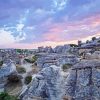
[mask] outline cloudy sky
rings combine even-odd
[[[100,35],[100,0],[0,0],[0,48],[35,48],[39,46],[43,46],[50,45],[52,46],[65,44],[68,43],[77,43],[78,40],[83,40],[83,41],[92,37],[92,36],[96,36]]]

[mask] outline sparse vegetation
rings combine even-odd
[[[1,92],[3,93],[0,93],[0,100],[18,100],[17,97],[9,95],[9,94],[5,92]]]
[[[16,75],[9,75],[8,77],[8,81],[14,83],[19,82],[20,81],[20,77]]]
[[[18,73],[26,73],[26,69],[22,67],[16,67]]]
[[[64,64],[62,67],[63,71],[65,71],[70,68],[71,68],[72,64]]]
[[[88,45],[89,41],[89,40],[87,40],[86,42]]]
[[[92,37],[92,41],[95,41],[96,39],[96,37]]]
[[[78,47],[78,45],[74,44],[70,44],[71,47]]]
[[[0,61],[0,66],[2,66],[3,65],[3,61]]]
[[[37,60],[37,56],[36,55],[32,57],[32,60],[35,62]]]
[[[37,57],[35,56],[33,56],[32,59],[23,59],[29,63],[35,63],[35,62],[37,59]]]
[[[24,83],[25,81],[25,84],[29,84],[31,82],[32,78],[31,74],[30,76],[26,76],[25,79]]]
[[[30,59],[24,59],[26,62],[31,63],[35,63]]]
[[[16,50],[18,53],[22,53],[24,51],[20,49],[16,49]]]
[[[100,43],[100,40],[98,40],[98,43]]]

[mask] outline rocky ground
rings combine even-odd
[[[26,61],[28,60],[22,59],[21,60],[21,64],[17,64],[17,66],[14,62],[10,61],[7,65],[2,64],[4,65],[0,67],[0,92],[4,92],[5,91],[12,95],[16,96],[21,100],[100,100],[100,52],[99,50],[92,52],[94,53],[89,52],[86,52],[85,55],[80,55],[75,53],[71,53],[67,51],[67,53],[62,53],[63,50],[64,52],[64,48],[58,47],[55,49],[55,53],[54,51],[53,53],[51,48],[48,49],[48,53],[42,52],[35,53],[35,57],[32,58],[32,56],[26,59],[29,59],[27,63]],[[35,58],[35,62],[33,63],[33,62]],[[28,63],[31,61],[32,63]]]

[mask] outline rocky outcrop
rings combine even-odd
[[[40,54],[41,52],[44,53],[42,52],[49,53],[53,53],[54,52],[52,48],[53,47],[48,46],[46,47],[38,47],[38,50],[37,50]]]
[[[3,65],[0,70],[0,90],[1,92],[4,91],[4,87],[7,82],[8,76],[14,73],[18,73],[16,71],[16,67],[13,62],[11,62],[7,65]]]
[[[51,65],[58,65],[57,62],[57,58],[55,58],[54,54],[53,56],[49,56],[41,57],[37,59],[37,66],[41,68],[49,67]]]
[[[49,54],[41,55],[42,56],[38,57],[37,62],[37,66],[41,68],[43,68],[48,67],[52,65],[61,66],[65,64],[71,64],[72,65],[80,61],[77,56],[73,55],[67,55],[52,53],[54,54],[51,54],[47,55]]]
[[[96,51],[92,54],[90,53],[86,53],[85,55],[85,59],[91,60],[92,59],[100,59],[100,51]]]
[[[89,60],[85,61],[82,61],[74,66],[73,67],[70,73],[70,74],[66,80],[66,87],[65,85],[66,91],[66,96],[70,96],[75,100],[100,100],[100,61],[96,60]]]
[[[57,53],[65,53],[69,52],[71,48],[70,45],[65,45],[63,46],[57,46],[54,48],[54,52]]]
[[[63,56],[59,57],[58,61],[58,65],[61,66],[65,64],[69,64],[73,65],[80,61],[80,60],[77,56],[73,55],[61,55]]]
[[[53,65],[42,69],[41,73],[40,71],[36,76],[34,76],[32,81],[30,85],[22,92],[20,96],[21,100],[100,100],[100,61],[98,60],[84,60],[74,65],[69,72],[70,73],[66,76],[68,77],[63,77],[61,73],[62,73],[60,67]]]
[[[63,87],[62,82],[61,84],[63,78],[61,77],[60,73],[61,73],[59,68],[57,66],[53,65],[52,66],[45,68],[38,74],[34,77],[32,82],[28,88],[23,92],[22,93],[20,96],[21,98],[21,100],[61,100],[63,94],[61,94],[65,91],[62,91],[63,88],[62,85]]]

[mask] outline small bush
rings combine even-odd
[[[27,62],[29,63],[33,63],[35,62],[30,59],[23,59]]]
[[[3,61],[0,61],[0,66],[2,66],[3,65]]]
[[[95,41],[96,39],[96,37],[92,37],[92,41]]]
[[[20,73],[26,73],[26,69],[22,67],[17,67],[17,72]]]
[[[74,44],[70,44],[71,47],[78,47],[78,45]]]
[[[62,67],[63,71],[65,71],[70,68],[71,68],[72,64],[64,64]]]
[[[9,94],[5,92],[1,92],[3,93],[0,93],[0,100],[18,100],[17,97],[9,95]]]
[[[32,78],[32,76],[26,76],[25,80],[25,84],[29,84],[31,82]]]
[[[32,59],[24,59],[26,62],[31,63],[35,63],[37,59],[37,57],[35,56],[33,56]]]
[[[20,82],[20,77],[15,74],[16,75],[12,74],[8,76],[8,81],[13,83]]]
[[[33,56],[32,59],[35,63],[37,59],[37,56]]]

